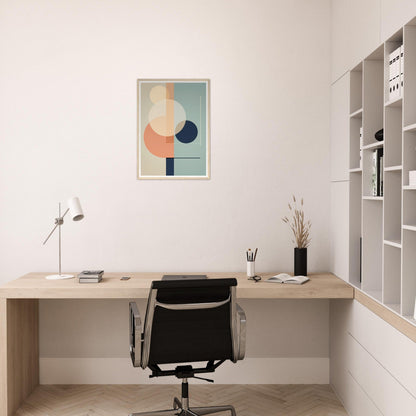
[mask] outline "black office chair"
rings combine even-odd
[[[165,416],[169,415],[194,416],[206,415],[230,410],[232,416],[236,416],[234,406],[189,407],[188,378],[197,378],[213,382],[213,380],[197,377],[196,374],[214,372],[217,367],[227,360],[235,362],[243,359],[245,354],[246,318],[244,312],[236,302],[236,279],[220,279],[184,280],[153,281],[149,295],[143,333],[139,312],[135,302],[130,302],[130,354],[134,367],[149,368],[153,373],[148,377],[173,376],[182,379],[182,401],[175,397],[173,403],[173,409],[153,412],[134,413],[129,416]],[[160,369],[161,364],[188,363],[171,369]],[[207,361],[206,366],[194,368],[190,363]]]

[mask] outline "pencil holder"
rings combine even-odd
[[[255,262],[253,261],[247,261],[247,276],[250,277],[254,277],[255,275]]]

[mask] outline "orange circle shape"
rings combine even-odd
[[[158,134],[154,131],[149,123],[146,127],[144,133],[144,142],[148,150],[154,155],[161,158],[174,158],[174,136],[163,136]]]

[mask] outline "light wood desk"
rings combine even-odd
[[[147,298],[151,282],[162,278],[163,273],[140,273],[126,272],[124,273],[105,273],[103,280],[100,284],[79,284],[76,279],[57,281],[45,280],[46,273],[30,273],[0,287],[0,416],[12,416],[26,398],[39,383],[39,339],[38,332],[39,324],[38,299],[134,299]],[[234,277],[238,279],[237,298],[242,299],[353,299],[355,290],[342,280],[331,274],[313,274],[309,276],[311,280],[303,285],[275,284],[249,281],[244,273],[206,273],[209,278],[219,278]],[[121,281],[120,276],[131,276],[131,280]],[[262,274],[263,279],[274,274]]]

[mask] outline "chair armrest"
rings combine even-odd
[[[241,360],[245,357],[246,341],[246,316],[244,311],[240,306],[239,304],[236,304],[237,318],[237,328],[238,350],[237,360]]]
[[[139,311],[136,302],[129,302],[129,309],[130,313],[129,320],[130,354],[133,366],[136,367],[141,367],[141,351],[142,323]]]

